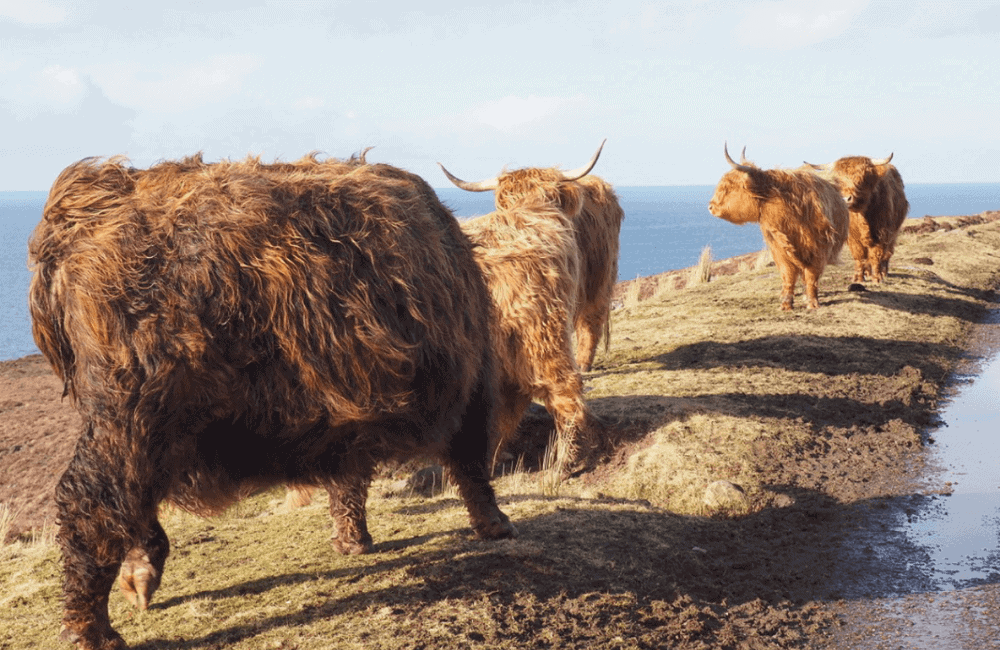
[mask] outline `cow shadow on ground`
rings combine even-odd
[[[925,378],[933,380],[943,378],[947,370],[934,359],[951,358],[963,352],[957,346],[916,341],[905,341],[862,336],[775,335],[733,342],[703,341],[682,345],[668,352],[639,358],[630,364],[607,368],[600,365],[588,377],[596,378],[606,375],[625,374],[650,370],[649,364],[655,364],[653,369],[676,370],[759,367],[835,375],[865,375],[894,376],[908,365],[918,368]]]
[[[872,287],[859,294],[861,300],[888,309],[915,314],[921,314],[936,317],[944,316],[958,318],[968,322],[978,322],[982,317],[982,309],[978,301],[990,301],[994,295],[992,291],[965,288],[951,284],[935,276],[931,281],[945,285],[952,296],[904,293],[893,290],[891,284]],[[925,282],[929,278],[922,278]]]
[[[471,604],[489,602],[489,615],[500,621],[509,609],[531,618],[528,626],[544,627],[562,612],[592,608],[601,620],[615,620],[620,629],[648,630],[653,610],[665,615],[655,625],[688,624],[679,613],[691,609],[708,617],[708,631],[733,624],[728,613],[752,603],[758,612],[777,607],[801,612],[790,624],[809,625],[808,603],[902,595],[934,591],[936,580],[929,551],[897,531],[892,522],[935,497],[881,498],[843,504],[820,492],[789,485],[769,486],[785,496],[785,508],[771,508],[740,518],[681,516],[627,500],[586,500],[535,496],[504,499],[501,506],[515,512],[519,501],[531,501],[543,513],[515,520],[521,535],[515,540],[479,542],[469,539],[468,529],[447,530],[432,536],[383,541],[366,561],[337,569],[264,575],[216,589],[193,590],[166,600],[151,609],[181,607],[191,601],[221,601],[316,582],[317,590],[309,602],[244,620],[197,638],[148,641],[133,647],[145,650],[179,650],[233,644],[274,630],[295,630],[336,616],[370,616],[374,606],[411,613],[444,601]],[[1000,582],[1000,575],[992,574],[978,584]],[[427,545],[437,535],[448,537],[444,544]],[[461,508],[457,500],[444,500],[444,507]],[[884,531],[876,537],[864,536],[871,529]],[[406,580],[387,579],[402,571]],[[416,511],[403,513],[417,518],[426,514]],[[353,586],[338,593],[345,580]],[[319,548],[317,556],[333,551]],[[406,554],[390,552],[405,547]]]
[[[671,424],[685,421],[697,414],[786,421],[789,429],[808,432],[812,437],[801,453],[828,453],[831,448],[854,447],[865,451],[866,457],[857,462],[888,464],[895,457],[918,449],[928,427],[938,422],[930,403],[922,406],[906,396],[883,396],[880,401],[865,402],[845,397],[818,397],[806,394],[759,394],[721,393],[709,395],[674,397],[651,395],[611,396],[587,400],[607,447],[605,462],[622,454],[629,454],[633,445],[642,444],[650,434]],[[545,466],[547,447],[555,429],[554,419],[541,405],[534,404],[519,427],[517,435],[507,447],[508,459],[497,471],[497,475],[520,471],[535,471]]]

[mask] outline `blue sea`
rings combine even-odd
[[[711,245],[714,260],[762,250],[764,244],[757,225],[736,226],[711,216],[706,208],[715,186],[629,187],[616,188],[626,215],[621,234],[619,281],[694,266],[705,245]],[[28,237],[39,219],[46,197],[46,192],[0,192],[0,361],[37,352],[31,334],[27,305],[29,274],[26,264]],[[977,214],[983,211],[1000,209],[1000,183],[990,184],[906,184],[907,197],[910,203],[910,217]],[[493,209],[493,193],[471,193],[455,188],[437,189],[443,201],[459,218],[483,214]]]

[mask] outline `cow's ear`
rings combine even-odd
[[[559,197],[560,207],[564,214],[571,218],[577,217],[581,212],[583,205],[583,191],[580,185],[575,182],[564,182],[559,184]]]

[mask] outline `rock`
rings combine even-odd
[[[709,484],[705,491],[704,500],[705,505],[711,508],[734,507],[741,507],[747,505],[747,498],[745,492],[742,487],[731,482],[723,480],[719,480]]]
[[[780,508],[786,508],[791,506],[795,504],[796,500],[792,497],[788,495],[784,494],[779,494],[774,497],[773,502],[773,507]]]
[[[423,468],[415,472],[406,482],[406,489],[411,492],[426,497],[431,497],[442,493],[444,488],[444,483],[443,468],[438,465]]]

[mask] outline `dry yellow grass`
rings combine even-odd
[[[693,267],[689,273],[686,286],[691,287],[707,283],[711,280],[712,274],[712,261],[711,246],[707,245],[703,249],[699,257],[698,263]]]

